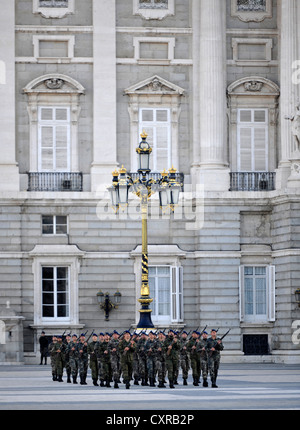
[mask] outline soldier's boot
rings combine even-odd
[[[71,380],[70,373],[67,373],[67,383],[71,383]]]
[[[105,387],[111,388],[109,387],[111,387],[110,383],[110,379],[107,379],[106,382]]]
[[[207,378],[204,378],[203,381],[203,387],[208,387],[208,385]]]
[[[99,386],[97,382],[97,379],[95,378],[93,378],[93,385],[95,386]]]
[[[187,380],[187,378],[183,378],[183,385],[188,385]]]
[[[197,376],[196,378],[193,378],[193,385],[195,386],[199,386],[198,380]]]
[[[102,378],[100,381],[100,387],[104,387],[105,386],[104,381]]]
[[[62,375],[59,375],[57,380],[59,381],[57,382],[63,382]]]
[[[145,378],[142,378],[141,385],[144,386],[145,386]]]
[[[52,380],[55,381],[57,380],[57,378],[56,374],[53,373],[52,376]]]
[[[115,381],[114,384],[114,388],[118,389],[119,387],[118,382]]]
[[[151,387],[155,387],[154,378],[150,378],[150,385]]]
[[[145,378],[145,386],[149,386],[148,379],[149,378]]]
[[[158,388],[166,388],[166,386],[165,386],[163,381],[159,381]]]
[[[139,385],[138,378],[135,378],[134,381],[134,385]]]
[[[216,378],[212,379],[211,383],[212,381],[212,383],[211,387],[214,388],[218,388],[218,386],[216,384],[216,379],[214,379]]]
[[[174,380],[169,380],[169,387],[171,388],[175,388],[173,381]]]
[[[177,377],[176,379],[175,377],[173,384],[174,382],[174,385],[178,385]]]
[[[130,387],[130,381],[128,380],[125,381],[126,389],[129,389]]]
[[[72,380],[73,378],[73,384],[77,384],[77,377],[75,376],[73,376]]]

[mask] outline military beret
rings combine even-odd
[[[75,338],[79,337],[75,334],[73,334],[72,337],[77,337]]]
[[[212,331],[217,332],[217,330],[215,329],[211,329],[211,333]]]
[[[55,336],[60,339],[63,337],[60,335]]]
[[[119,335],[119,333],[115,330],[114,329],[113,334],[115,334]]]
[[[80,337],[81,336],[84,336],[85,338],[85,333],[81,333]]]
[[[100,331],[99,336],[104,336],[104,334],[105,333],[101,332]]]

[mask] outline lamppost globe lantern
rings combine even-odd
[[[97,299],[99,304],[103,304],[104,302],[105,296],[104,294],[100,289],[97,294]]]
[[[130,185],[128,183],[126,175],[127,171],[124,167],[123,165],[119,172],[120,173],[120,177],[117,189],[118,189],[118,204],[121,206],[126,206],[128,203],[128,197]]]
[[[139,145],[139,146],[136,150],[136,151],[138,155],[138,172],[143,173],[151,172],[150,171],[150,155],[152,151],[152,149],[146,140],[148,135],[144,130],[141,136],[142,140]]]
[[[121,293],[117,290],[114,294],[114,302],[117,306],[118,305],[121,303],[121,297],[122,297]]]

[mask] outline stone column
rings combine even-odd
[[[292,133],[293,123],[292,119],[296,112],[296,107],[299,102],[299,83],[295,82],[295,68],[296,64],[299,59],[299,27],[297,30],[297,17],[299,6],[297,4],[298,0],[290,0],[288,1],[282,0],[281,5],[281,37],[280,60],[280,85],[281,89],[280,104],[280,114],[281,136],[280,144],[279,165],[277,173],[277,188],[285,188],[288,179],[291,173],[291,159],[295,156],[296,144]]]
[[[199,117],[199,124],[194,125],[194,134],[198,127],[199,135],[194,135],[196,161],[194,161],[194,171],[196,169],[196,182],[204,184],[205,190],[220,191],[229,190],[229,175],[227,147],[227,119],[226,114],[227,110],[226,95],[226,3],[222,0],[198,0],[200,7],[194,2],[195,12],[200,13],[199,30],[195,29],[194,42],[196,48],[194,52],[194,60],[197,55],[196,49],[199,45],[199,62],[194,63],[197,69],[194,73],[195,102],[199,100],[199,106],[195,111],[195,118]],[[197,18],[193,18],[195,24]]]
[[[0,139],[1,144],[0,161],[0,191],[19,191],[19,172],[16,161],[16,148],[15,121],[15,1],[0,0],[0,74]]]
[[[112,178],[111,172],[117,167],[117,141],[116,118],[117,114],[116,87],[116,21],[115,0],[93,0],[93,14],[94,36],[93,40],[94,74],[94,130],[93,161],[91,169],[91,190],[96,191],[100,185],[110,185]]]

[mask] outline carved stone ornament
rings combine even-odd
[[[256,92],[260,92],[261,91],[264,84],[262,82],[254,81],[249,81],[244,83],[244,87],[246,91]]]
[[[64,83],[65,82],[61,79],[56,78],[52,78],[45,81],[45,84],[48,89],[61,89]]]

